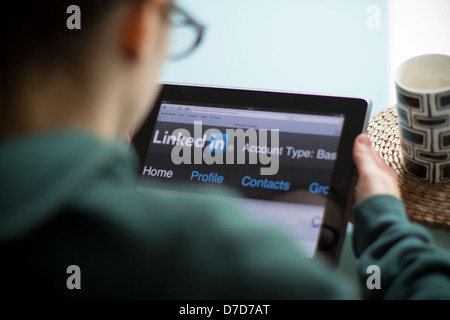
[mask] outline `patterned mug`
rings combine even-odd
[[[436,183],[450,182],[450,55],[429,54],[413,58],[403,63],[399,68],[396,76],[397,108],[401,134],[401,143],[404,161],[403,167],[406,172],[418,179],[425,182]]]

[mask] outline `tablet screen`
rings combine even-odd
[[[140,190],[144,189],[146,181],[156,179],[162,181],[196,185],[224,185],[237,191],[237,200],[253,218],[283,229],[298,245],[307,257],[313,257],[317,249],[325,209],[326,199],[329,194],[332,175],[338,155],[338,149],[346,115],[340,113],[306,112],[279,111],[282,107],[270,109],[258,108],[257,104],[249,106],[210,104],[193,104],[192,102],[161,100],[153,128],[141,169],[139,182]],[[155,191],[170,196],[175,192],[159,188]]]

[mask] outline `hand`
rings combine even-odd
[[[360,134],[355,140],[353,148],[353,156],[358,172],[358,178],[355,190],[355,201],[359,202],[368,197],[378,195],[391,195],[400,199],[400,192],[397,181],[397,176],[394,170],[390,168],[371,146],[370,140],[367,136]]]

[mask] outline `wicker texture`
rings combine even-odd
[[[450,183],[427,183],[420,181],[403,171],[402,166],[402,154],[400,144],[400,137],[396,107],[391,107],[381,112],[370,120],[368,131],[368,135],[372,141],[372,145],[385,161],[391,167],[397,172],[402,197],[408,217],[413,221],[417,222],[436,229],[450,230]]]

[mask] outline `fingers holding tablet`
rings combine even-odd
[[[400,198],[400,192],[397,181],[397,177],[395,173],[371,147],[370,139],[364,135],[359,135],[355,140],[353,150],[353,157],[358,173],[358,180],[355,189],[355,201],[359,202],[371,196],[380,195],[389,195]]]

